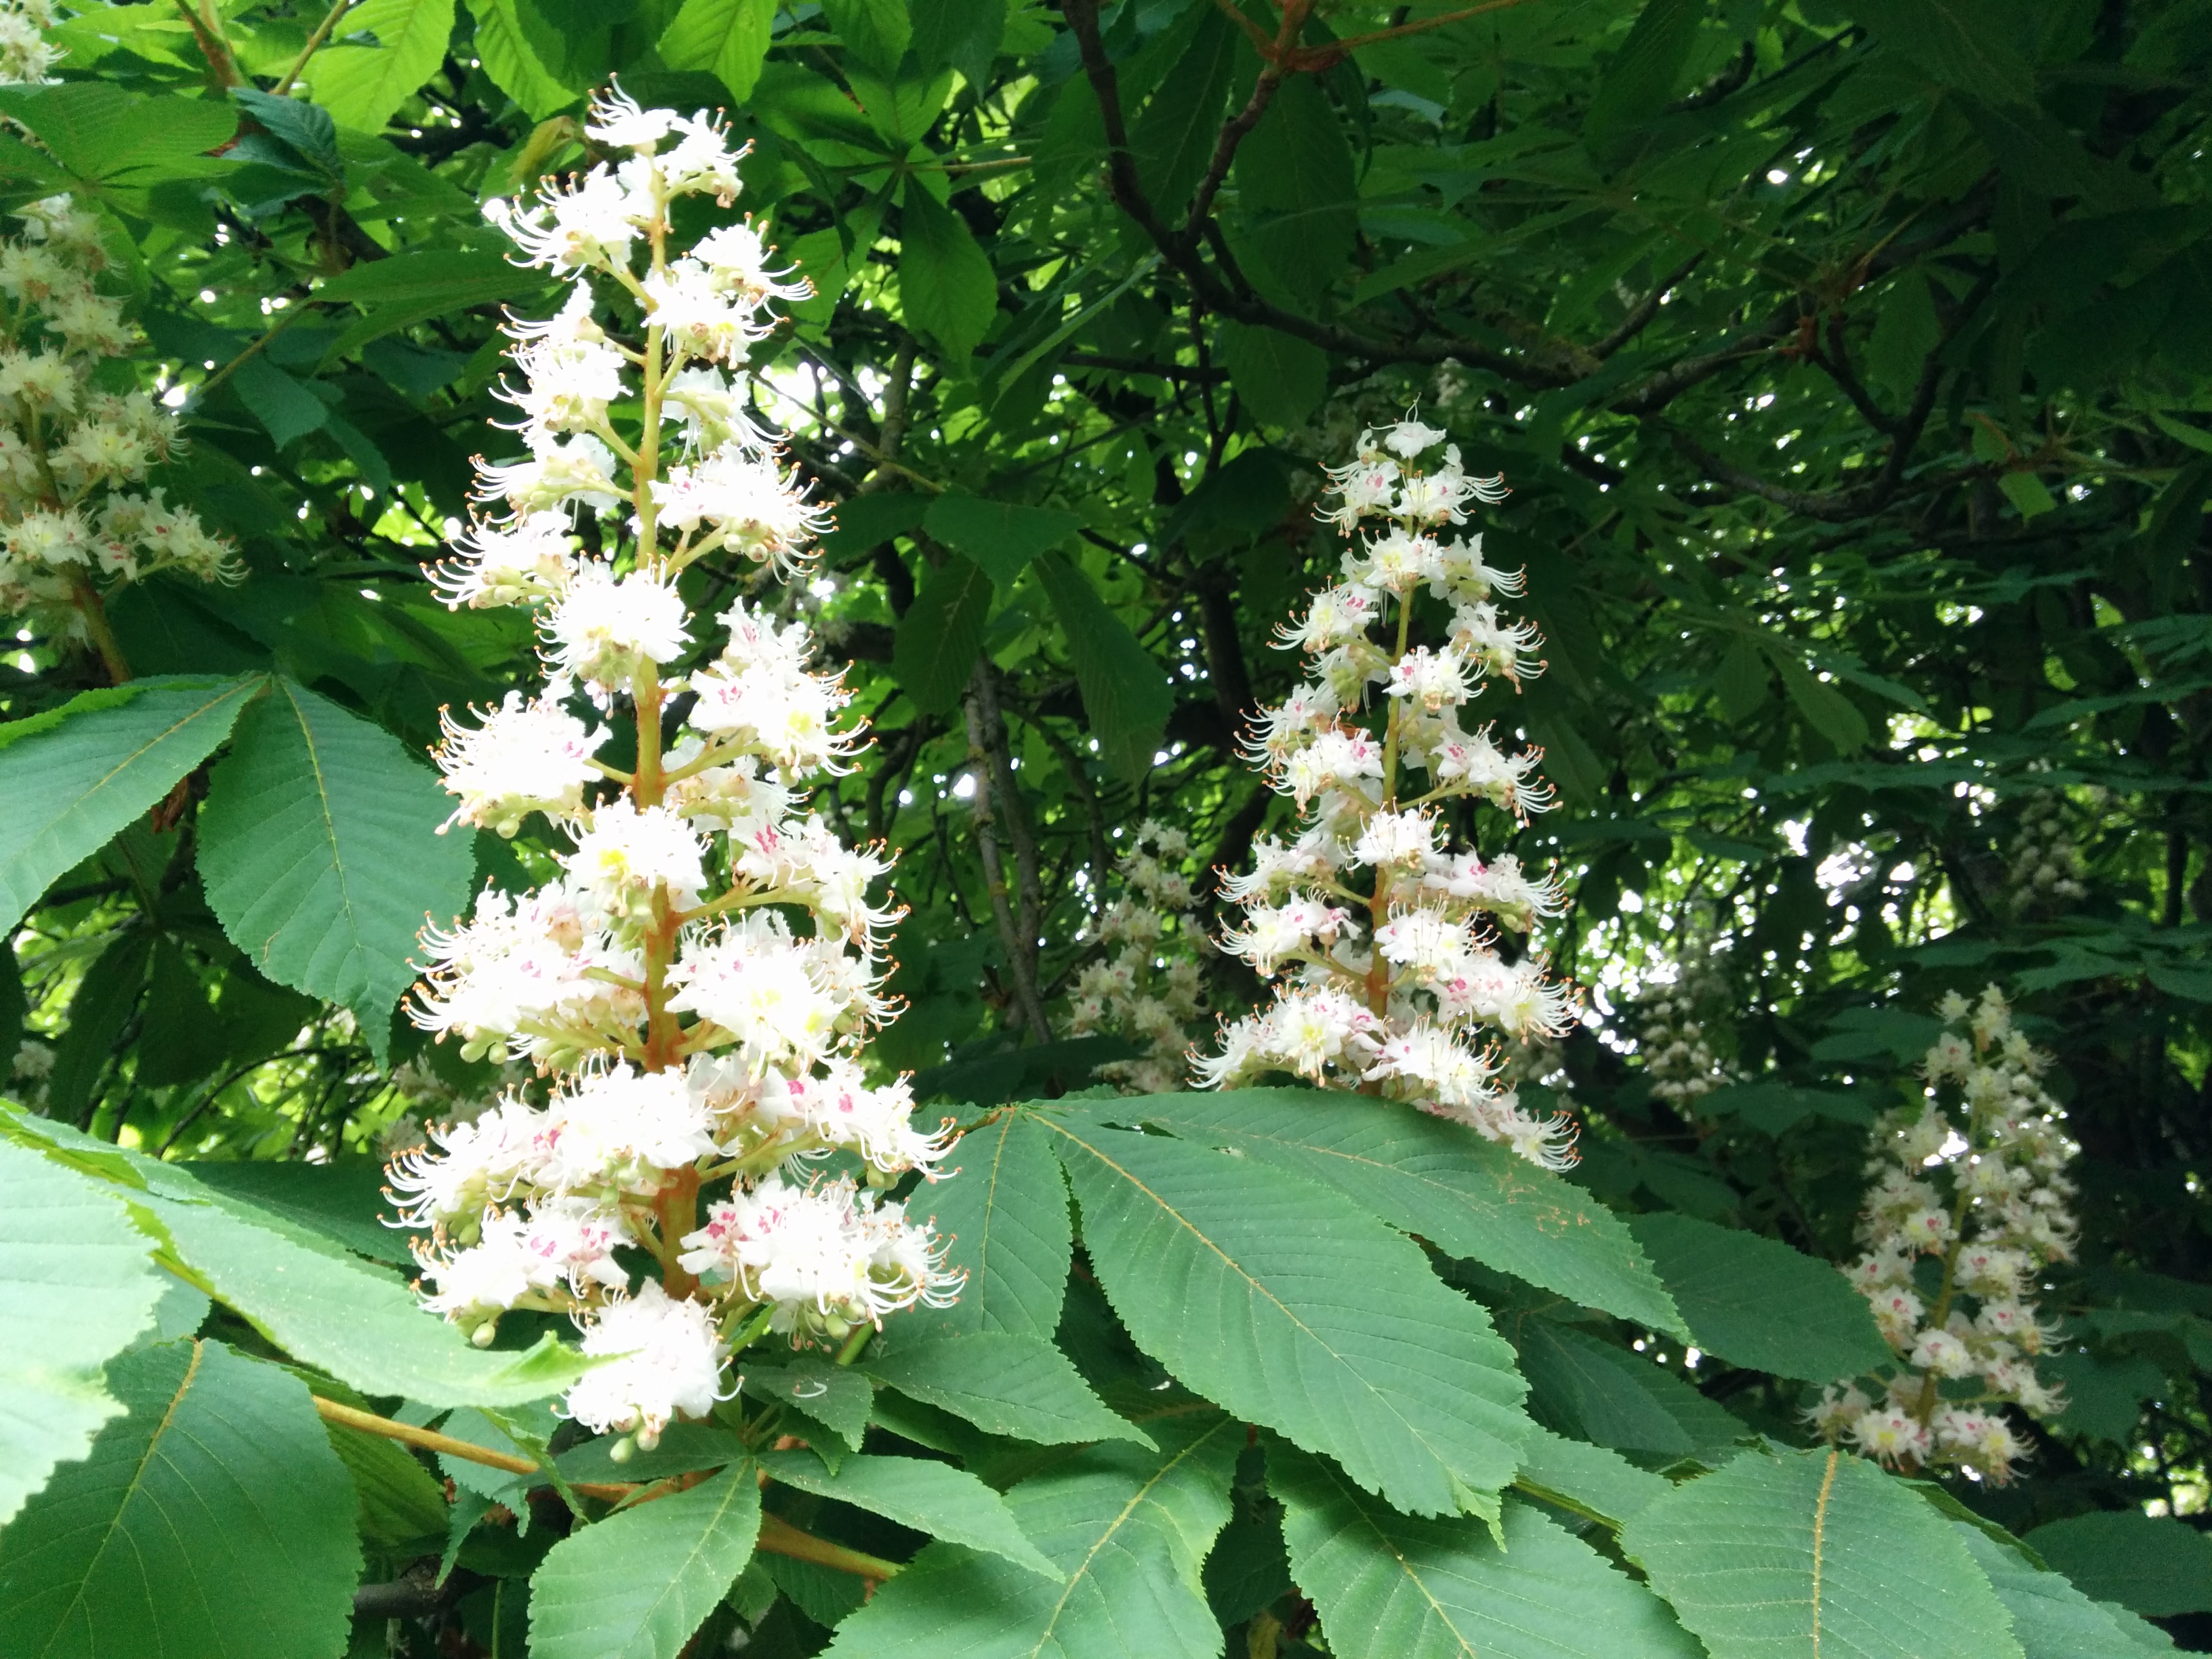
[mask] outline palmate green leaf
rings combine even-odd
[[[672,70],[703,70],[714,73],[738,101],[750,98],[767,54],[777,0],[686,0],[663,33],[658,46],[664,62]]]
[[[575,1531],[552,1549],[531,1577],[529,1631],[531,1659],[675,1659],[752,1558],[760,1522],[759,1487],[749,1469],[731,1469],[693,1488],[628,1509]]]
[[[21,722],[0,747],[0,794],[9,805],[0,818],[0,922],[10,932],[49,885],[157,803],[225,739],[245,705],[269,683],[262,676],[233,678],[182,677],[137,680],[114,690],[85,693],[51,714]]]
[[[548,286],[541,273],[517,265],[499,252],[452,250],[421,250],[396,254],[386,259],[360,264],[330,279],[315,291],[319,301],[358,303],[367,313],[347,322],[324,351],[325,362],[333,362],[396,330],[473,307],[534,298]]]
[[[1102,760],[1112,774],[1133,782],[1150,771],[1175,701],[1166,674],[1130,629],[1102,600],[1087,576],[1060,554],[1051,552],[1036,560],[1036,569],[1060,621],[1092,736],[1097,739]]]
[[[829,1659],[1219,1659],[1222,1638],[1200,1583],[1203,1559],[1231,1514],[1230,1480],[1246,1437],[1242,1425],[1208,1413],[1203,1419],[1166,1419],[1155,1424],[1158,1451],[1119,1445],[1096,1447],[1015,1486],[1006,1498],[1016,1523],[1065,1577],[1059,1584],[1005,1560],[951,1544],[933,1543],[839,1627]]]
[[[280,678],[240,731],[229,757],[215,770],[200,817],[199,866],[208,902],[233,941],[273,981],[354,1009],[374,1049],[388,1045],[390,1012],[415,975],[409,961],[425,921],[448,919],[464,907],[474,871],[468,837],[437,834],[448,806],[434,777],[390,734],[288,679]]]
[[[896,627],[890,672],[919,709],[927,714],[945,714],[957,707],[969,683],[989,620],[994,588],[988,574],[979,567],[956,554],[930,574]]]
[[[2023,1659],[2002,1605],[1951,1526],[1911,1492],[1864,1461],[1835,1451],[1795,1452],[1763,1449],[1745,1452],[1713,1474],[1684,1483],[1631,1519],[1620,1533],[1621,1547],[1715,1659],[1794,1659],[1816,1650],[1826,1659]]]
[[[328,1440],[351,1477],[357,1494],[360,1532],[364,1541],[380,1550],[391,1551],[440,1539],[447,1528],[448,1511],[442,1486],[419,1462],[398,1443],[333,1423],[325,1423]]]
[[[146,1241],[132,1226],[120,1202],[99,1183],[19,1146],[0,1142],[0,1328],[12,1334],[0,1347],[0,1523],[4,1523],[46,1480],[56,1465],[85,1456],[101,1425],[123,1410],[103,1383],[101,1367],[150,1323],[167,1276],[154,1272]]]
[[[1310,1090],[1265,1088],[1146,1097],[1119,1109],[1182,1136],[1230,1149],[1328,1184],[1374,1215],[1455,1256],[1468,1258],[1649,1328],[1681,1332],[1682,1317],[1626,1224],[1585,1191],[1462,1127],[1372,1097]]]
[[[909,181],[902,198],[898,269],[900,301],[908,325],[933,339],[956,366],[964,364],[989,327],[997,310],[996,283],[992,266],[964,222],[952,210],[938,203],[920,183]]]
[[[242,1358],[220,1343],[191,1341],[137,1350],[109,1366],[109,1383],[129,1413],[104,1428],[86,1462],[70,1465],[0,1534],[0,1659],[107,1659],[111,1655],[220,1656],[220,1659],[335,1659],[345,1650],[354,1587],[362,1568],[352,1486],[302,1383],[282,1369]]]
[[[1437,1281],[1419,1249],[1328,1189],[1284,1171],[1176,1140],[1098,1127],[1079,1120],[1041,1119],[1052,1130],[1082,1212],[1084,1241],[1103,1289],[1133,1339],[1188,1387],[1305,1448],[1334,1457],[1357,1481],[1411,1513],[1494,1513],[1530,1425],[1520,1406],[1526,1388],[1482,1309]]]
[[[833,1474],[811,1451],[768,1452],[760,1455],[758,1464],[771,1477],[798,1490],[848,1504],[947,1541],[998,1556],[1056,1581],[1062,1574],[1025,1538],[1000,1495],[975,1477],[948,1464],[925,1459],[869,1455],[845,1457]]]
[[[1594,149],[1608,150],[1620,133],[1658,114],[1671,98],[1685,70],[1704,9],[1700,0],[1653,0],[1640,9],[1635,22],[1591,95],[1584,123],[1584,135]]]
[[[324,47],[309,64],[305,77],[315,98],[341,126],[378,131],[439,67],[454,28],[454,0],[362,0],[343,20],[341,36],[373,35],[378,44],[338,44]]]
[[[1777,1241],[1669,1212],[1637,1217],[1629,1225],[1680,1310],[1697,1346],[1728,1361],[1786,1377],[1823,1381],[1859,1374],[1892,1361],[1892,1352],[1875,1325],[1866,1300],[1832,1265],[1803,1255]]]
[[[1037,556],[1066,542],[1084,524],[1080,515],[1055,509],[983,500],[969,495],[949,493],[937,498],[927,509],[922,523],[929,533],[982,568],[1000,590],[1011,589],[1018,575]]]
[[[815,1356],[795,1355],[779,1363],[748,1363],[742,1380],[745,1396],[793,1407],[832,1430],[854,1450],[859,1449],[872,1414],[875,1394],[866,1376]]]
[[[867,1361],[865,1369],[880,1382],[912,1398],[956,1414],[988,1431],[1054,1445],[1117,1437],[1147,1444],[1144,1433],[1102,1404],[1066,1355],[1044,1337],[992,1329],[910,1338]]]
[[[1699,1659],[1700,1650],[1656,1595],[1609,1564],[1593,1548],[1527,1504],[1509,1501],[1502,1512],[1503,1547],[1484,1522],[1463,1516],[1420,1521],[1396,1513],[1325,1462],[1278,1444],[1268,1449],[1268,1487],[1285,1505],[1284,1528],[1293,1579],[1319,1610],[1332,1653],[1342,1659],[1463,1659],[1463,1656],[1512,1655],[1516,1659]]]
[[[2212,1538],[2177,1519],[2152,1517],[2132,1510],[2095,1512],[2050,1522],[2027,1534],[2024,1541],[2088,1595],[2154,1617],[2212,1611]]]
[[[2035,96],[2035,70],[2014,42],[2011,13],[1994,0],[1864,0],[1856,14],[1893,56],[1938,84],[1953,87],[1997,106],[2032,104]]]
[[[2171,1649],[2171,1638],[2127,1609],[2094,1601],[2060,1573],[2038,1570],[2019,1553],[1966,1522],[1954,1521],[1954,1531],[1986,1576],[2011,1618],[2013,1632],[2029,1659],[2111,1659],[2142,1647]]]
[[[1073,1228],[1064,1178],[1050,1148],[1050,1134],[1026,1113],[1009,1112],[965,1134],[957,1145],[958,1178],[919,1191],[912,1201],[915,1212],[929,1214],[940,1237],[948,1237],[947,1264],[969,1274],[957,1302],[942,1310],[918,1310],[907,1317],[917,1324],[947,1331],[1000,1331],[1048,1340],[1058,1328],[1072,1257]]]

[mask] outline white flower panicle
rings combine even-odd
[[[140,342],[118,300],[96,286],[109,261],[100,222],[62,194],[15,210],[22,230],[0,243],[0,293],[8,302],[0,319],[0,613],[27,614],[50,638],[88,641],[103,590],[169,569],[212,581],[236,579],[232,547],[147,477],[178,447],[176,416],[144,392],[96,390],[94,372],[104,361],[130,354]],[[44,79],[44,62],[26,41],[52,18],[43,5],[0,5],[0,83]]]
[[[2026,916],[2056,911],[2084,898],[2087,893],[2082,855],[2070,824],[2066,798],[2054,790],[2033,793],[2021,810],[2017,833],[2008,852],[2009,900],[2015,913]]]
[[[1472,505],[1503,500],[1503,479],[1470,477],[1445,434],[1411,419],[1362,436],[1355,462],[1327,471],[1335,500],[1319,514],[1354,542],[1335,584],[1316,595],[1282,638],[1309,658],[1309,678],[1279,705],[1258,711],[1244,749],[1277,791],[1293,798],[1306,822],[1293,841],[1261,837],[1248,873],[1224,875],[1223,894],[1246,912],[1221,945],[1279,985],[1272,1006],[1223,1027],[1219,1052],[1196,1063],[1201,1082],[1217,1087],[1288,1072],[1324,1085],[1364,1087],[1461,1122],[1552,1168],[1573,1163],[1570,1121],[1530,1114],[1500,1078],[1498,1042],[1561,1034],[1577,1017],[1571,990],[1549,979],[1526,936],[1564,906],[1555,881],[1531,878],[1515,857],[1450,846],[1447,813],[1461,799],[1483,800],[1522,821],[1551,805],[1553,792],[1535,774],[1540,750],[1505,751],[1492,724],[1467,730],[1462,711],[1496,679],[1518,686],[1541,671],[1533,627],[1501,619],[1492,599],[1521,592],[1523,579],[1486,564],[1480,535],[1453,535]],[[1426,775],[1425,791],[1403,786],[1407,770]],[[1524,935],[1518,947],[1502,948],[1502,932]]]
[[[1187,1028],[1200,1013],[1203,997],[1200,963],[1191,951],[1201,941],[1189,922],[1196,896],[1180,865],[1192,854],[1188,839],[1182,830],[1146,819],[1116,867],[1122,890],[1110,903],[1103,903],[1095,922],[1097,938],[1110,954],[1087,963],[1078,975],[1070,1000],[1070,1030],[1074,1036],[1109,1035],[1124,1038],[1139,1051],[1134,1057],[1101,1065],[1097,1074],[1128,1094],[1172,1093],[1182,1082],[1188,1042]]]
[[[438,582],[449,605],[526,607],[536,615],[547,680],[465,721],[447,714],[439,760],[460,823],[511,835],[538,813],[567,838],[557,880],[518,896],[486,890],[469,918],[423,936],[429,965],[411,1017],[469,1056],[531,1061],[556,1080],[544,1104],[518,1088],[468,1121],[435,1124],[392,1165],[392,1191],[404,1223],[432,1231],[420,1250],[424,1304],[485,1343],[514,1308],[568,1313],[599,1365],[571,1390],[566,1409],[586,1426],[650,1444],[672,1419],[704,1416],[732,1395],[729,1360],[773,1332],[796,1346],[848,1343],[900,1309],[946,1304],[959,1288],[929,1220],[882,1194],[913,1171],[934,1180],[950,1136],[917,1127],[905,1082],[871,1083],[858,1051],[896,1011],[880,993],[896,908],[868,896],[890,865],[877,850],[848,848],[805,799],[811,781],[844,769],[860,742],[837,676],[812,670],[811,635],[738,599],[719,618],[727,641],[714,652],[678,586],[680,571],[714,555],[775,573],[795,566],[821,521],[719,367],[773,327],[767,304],[799,295],[750,222],[709,232],[689,255],[666,253],[670,203],[684,194],[734,199],[737,159],[709,117],[642,109],[617,94],[593,106],[593,138],[629,153],[524,211],[497,215],[527,256],[574,283],[556,318],[512,325],[526,461],[482,467],[481,495],[509,509],[460,535]],[[615,720],[635,720],[638,763],[626,773],[599,758]],[[586,557],[571,535],[575,514],[608,517]],[[687,691],[690,711],[672,727],[669,702]],[[819,1173],[838,1154],[858,1176]],[[633,316],[601,325],[601,301]]]
[[[1939,1465],[1964,1468],[1992,1482],[2008,1481],[2026,1446],[2005,1417],[2008,1406],[2039,1419],[2063,1409],[2063,1401],[2038,1377],[2033,1361],[2055,1334],[2038,1316],[2035,1297],[2046,1267],[2073,1257],[2076,1235],[2067,1167],[2080,1148],[2066,1136],[2063,1113],[2039,1080],[2049,1060],[2015,1029],[2002,994],[1991,985],[1973,1005],[1954,992],[1940,1008],[1947,1027],[1924,1059],[1925,1102],[1917,1111],[1893,1110],[1877,1122],[1858,1237],[1865,1252],[1848,1271],[1897,1358],[1885,1375],[1832,1384],[1808,1416],[1824,1437],[1910,1471]]]
[[[1723,971],[1714,959],[1712,942],[1692,934],[1677,954],[1675,978],[1640,1000],[1638,1044],[1651,1097],[1685,1109],[1717,1089],[1737,1079],[1735,1071],[1714,1052],[1707,1030],[1708,1020],[1725,1004],[1729,993]]]

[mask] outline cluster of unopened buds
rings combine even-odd
[[[2073,1184],[2064,1171],[2079,1148],[2067,1137],[2063,1110],[2039,1081],[2049,1061],[2014,1026],[2002,994],[1992,985],[1972,1004],[1954,992],[1940,1007],[1947,1028],[1924,1057],[1925,1100],[1917,1110],[1893,1110],[1877,1122],[1859,1233],[1864,1253],[1849,1271],[1897,1358],[1887,1376],[1831,1385],[1808,1416],[1824,1436],[1907,1470],[1953,1465],[1995,1483],[2008,1480],[2024,1444],[2005,1414],[2010,1406],[2038,1419],[2063,1409],[2063,1400],[2038,1377],[2034,1361],[2055,1334],[2039,1317],[2035,1297],[2044,1271],[2074,1255]]]
[[[1133,1058],[1109,1062],[1097,1067],[1098,1076],[1133,1095],[1173,1092],[1182,1080],[1188,1043],[1188,1027],[1200,1013],[1203,987],[1189,918],[1196,900],[1188,878],[1178,866],[1191,855],[1189,842],[1183,831],[1147,819],[1138,828],[1130,848],[1115,866],[1124,890],[1097,916],[1096,937],[1110,954],[1087,963],[1078,975],[1070,1001],[1070,1030],[1076,1036],[1103,1034],[1122,1037],[1140,1050]]]
[[[1706,944],[1692,938],[1679,955],[1674,979],[1641,1000],[1638,1044],[1651,1097],[1684,1109],[1734,1079],[1732,1073],[1714,1051],[1707,1030],[1707,1019],[1728,995],[1725,976],[1712,961]]]
[[[1218,1054],[1197,1062],[1204,1083],[1224,1086],[1282,1072],[1342,1088],[1364,1085],[1465,1124],[1547,1166],[1571,1164],[1571,1126],[1563,1115],[1536,1117],[1501,1082],[1492,1038],[1560,1035],[1576,1018],[1576,1000],[1526,941],[1539,919],[1561,914],[1563,896],[1553,879],[1532,879],[1515,856],[1453,847],[1447,819],[1463,803],[1485,802],[1520,821],[1550,806],[1553,791],[1535,775],[1540,750],[1501,749],[1491,724],[1467,731],[1461,713],[1492,680],[1519,684],[1540,672],[1534,626],[1503,618],[1493,599],[1522,592],[1523,577],[1486,564],[1480,536],[1450,536],[1474,503],[1503,500],[1503,480],[1469,476],[1445,434],[1411,418],[1363,438],[1354,462],[1328,472],[1335,501],[1320,515],[1352,541],[1336,582],[1315,596],[1283,641],[1307,654],[1309,678],[1280,705],[1262,709],[1247,741],[1249,757],[1301,811],[1304,827],[1290,841],[1261,838],[1249,871],[1224,878],[1223,894],[1245,913],[1221,945],[1279,987],[1270,1007],[1224,1026]],[[1524,936],[1521,950],[1500,951],[1500,931]],[[1407,771],[1425,775],[1425,790],[1404,787]]]
[[[475,1055],[529,1060],[555,1080],[543,1106],[512,1092],[471,1120],[441,1126],[392,1169],[405,1222],[433,1231],[421,1251],[426,1304],[487,1343],[502,1314],[518,1307],[569,1314],[590,1356],[612,1356],[572,1389],[565,1408],[586,1425],[650,1446],[672,1417],[702,1417],[728,1395],[727,1358],[775,1332],[796,1346],[854,1346],[890,1313],[957,1293],[931,1225],[884,1194],[910,1171],[933,1178],[948,1136],[916,1128],[906,1082],[871,1082],[860,1050],[895,1012],[880,994],[891,911],[868,897],[888,860],[848,847],[805,800],[808,781],[840,771],[861,739],[836,677],[811,670],[809,633],[738,599],[720,617],[726,643],[708,653],[676,584],[684,568],[716,554],[781,574],[799,568],[824,515],[807,501],[726,372],[769,328],[768,302],[803,295],[750,222],[712,230],[679,257],[667,252],[671,204],[681,196],[735,197],[737,159],[714,119],[641,108],[617,94],[594,105],[587,136],[621,159],[501,220],[528,259],[571,280],[570,300],[550,321],[513,325],[522,384],[507,388],[529,459],[483,469],[483,498],[504,508],[466,532],[437,579],[450,605],[529,606],[550,674],[541,691],[448,725],[440,760],[460,823],[511,835],[533,812],[564,832],[559,879],[515,896],[487,890],[468,920],[424,939],[434,963],[412,1011],[418,1024]],[[634,772],[599,758],[625,715],[636,727]],[[597,513],[605,558],[579,550],[572,514]]]
[[[2068,802],[2063,795],[2052,790],[2032,795],[2021,811],[2017,832],[2010,848],[2008,873],[2013,908],[2021,914],[2053,909],[2084,898],[2087,892],[2081,853],[2069,826]]]
[[[234,574],[229,544],[207,531],[191,508],[167,501],[162,488],[143,488],[152,467],[176,447],[176,416],[143,392],[100,390],[95,372],[102,362],[137,349],[138,334],[125,320],[121,300],[99,291],[95,282],[108,262],[100,222],[63,194],[15,210],[21,232],[0,243],[0,292],[9,302],[0,316],[0,611],[30,615],[42,631],[55,638],[85,638],[88,611],[105,588],[170,569],[207,580],[230,580]]]

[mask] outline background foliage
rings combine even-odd
[[[0,1652],[84,1650],[165,1618],[195,1577],[298,1555],[283,1618],[222,1626],[204,1651],[333,1654],[449,1639],[514,1653],[672,1652],[718,1602],[768,1651],[1217,1652],[1223,1629],[1338,1652],[1486,1651],[1514,1595],[1567,1595],[1613,1651],[1746,1651],[1745,1596],[1714,1577],[1746,1538],[1793,1537],[1812,1490],[1895,1556],[1874,1559],[1865,1652],[2123,1652],[2212,1615],[2212,9],[2201,0],[1528,0],[1292,10],[1255,0],[371,0],[90,7],[56,28],[60,84],[0,93],[11,204],[67,188],[106,216],[148,343],[137,373],[173,396],[191,440],[160,482],[234,538],[250,574],[123,590],[109,617],[127,683],[83,646],[25,630],[0,697],[0,1022],[32,1043],[9,1119],[8,1250],[67,1237],[67,1265],[9,1254],[0,1304],[82,1347],[0,1361],[0,1392],[50,1401],[40,1449],[12,1448],[0,1496],[80,1458],[0,1537]],[[811,614],[880,735],[833,805],[852,836],[896,848],[910,1012],[878,1053],[963,1109],[1054,1098],[1127,1050],[1066,1033],[1114,842],[1151,815],[1233,866],[1278,806],[1235,753],[1243,713],[1290,684],[1271,631],[1333,566],[1315,466],[1413,402],[1516,493],[1492,520],[1491,562],[1527,567],[1549,671],[1521,707],[1564,798],[1511,844],[1571,878],[1559,967],[1592,988],[1593,1019],[1540,1073],[1583,1120],[1583,1163],[1554,1200],[1634,1218],[1617,1251],[1543,1249],[1508,1205],[1497,1215],[1425,1185],[1330,1163],[1328,1113],[1245,1098],[1161,1103],[1133,1138],[1101,1101],[999,1119],[1018,1243],[926,1335],[894,1332],[871,1358],[875,1425],[1006,1490],[1015,1538],[1065,1571],[1097,1559],[1066,1595],[939,1503],[771,1490],[770,1510],[697,1486],[694,1532],[741,1563],[752,1540],[809,1522],[853,1548],[897,1558],[940,1539],[859,1611],[858,1582],[787,1554],[678,1594],[672,1641],[600,1649],[586,1624],[590,1574],[558,1499],[526,1501],[360,1434],[320,1436],[280,1351],[339,1403],[476,1416],[447,1433],[537,1459],[527,1404],[560,1385],[553,1352],[461,1354],[434,1343],[391,1269],[372,1161],[401,1118],[483,1097],[492,1070],[424,1044],[396,1010],[423,916],[524,883],[547,847],[440,836],[441,797],[420,757],[443,706],[490,701],[527,674],[529,640],[512,616],[434,604],[418,568],[495,452],[501,306],[544,298],[479,212],[586,159],[581,98],[617,73],[646,102],[721,105],[754,147],[745,204],[816,283],[761,353],[773,413],[839,507]],[[1831,1479],[1794,1414],[1855,1333],[1814,1322],[1746,1235],[1838,1258],[1849,1250],[1865,1125],[1898,1095],[1937,995],[1996,980],[2054,1050],[2083,1145],[2082,1258],[2047,1295],[2071,1402],[2002,1490],[1962,1486],[1929,1499],[1847,1462]],[[1383,1415],[1364,1364],[1391,1338],[1353,1328],[1334,1395],[1277,1398],[1287,1328],[1234,1353],[1193,1299],[1310,1229],[1389,1274],[1452,1376],[1408,1414],[1467,1418],[1468,1374],[1567,1450],[1522,1451],[1500,1557],[1456,1483],[1494,1492],[1516,1463],[1474,1422],[1454,1449],[1337,1437]],[[212,1502],[205,1460],[239,1425],[297,1512],[143,1554],[83,1557],[81,1528]],[[1708,1030],[1731,1073],[1692,1107],[1668,1103],[1636,1053],[1634,1000],[1693,952],[1720,977]],[[1179,1178],[1221,1221],[1214,1258],[1179,1263],[1158,1212]],[[1678,1217],[1731,1229],[1742,1260],[1700,1308]],[[659,1560],[684,1513],[581,1530]],[[164,1491],[102,1502],[126,1462],[151,1457]],[[1897,1588],[1915,1561],[1955,1574],[1926,1607]],[[1213,963],[1209,1000],[1237,1009],[1256,988]]]

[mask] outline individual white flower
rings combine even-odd
[[[557,598],[572,582],[578,565],[572,546],[572,527],[565,515],[553,512],[525,514],[506,526],[477,522],[465,530],[455,544],[463,557],[432,567],[431,583],[449,609],[495,607],[540,602]]]
[[[608,562],[590,560],[578,568],[565,591],[545,611],[540,623],[551,665],[558,674],[577,678],[612,690],[628,690],[632,678],[646,663],[663,665],[674,659],[690,641],[686,609],[672,581],[647,570],[633,570],[617,577]]]
[[[575,895],[587,916],[606,921],[627,918],[657,902],[680,910],[696,905],[706,883],[702,842],[681,816],[663,807],[639,808],[625,795],[593,809],[571,853],[560,856]]]
[[[498,708],[485,712],[481,726],[465,728],[447,712],[441,716],[446,740],[436,755],[447,789],[461,800],[447,823],[465,823],[510,837],[532,811],[556,817],[574,814],[581,809],[583,791],[599,776],[591,758],[607,735],[605,728],[592,729],[549,698],[526,702],[520,691],[509,691]]]
[[[655,1438],[677,1417],[705,1418],[727,1393],[720,1382],[727,1346],[720,1339],[711,1309],[696,1300],[671,1298],[657,1281],[647,1279],[635,1296],[607,1303],[583,1324],[582,1352],[588,1357],[611,1358],[574,1384],[563,1404],[567,1414],[596,1432],[638,1433],[641,1444]]]
[[[683,1169],[716,1151],[706,1111],[694,1097],[681,1071],[640,1072],[623,1061],[604,1070],[582,1073],[555,1097],[544,1113],[544,1156],[532,1176],[537,1184],[556,1194],[595,1195],[612,1191],[652,1192],[658,1185],[658,1172]]]
[[[695,248],[695,257],[707,269],[714,288],[757,308],[777,300],[797,303],[814,296],[813,284],[802,276],[794,281],[785,280],[796,275],[790,268],[776,270],[769,263],[773,250],[750,216],[742,223],[722,227],[709,233]]]

